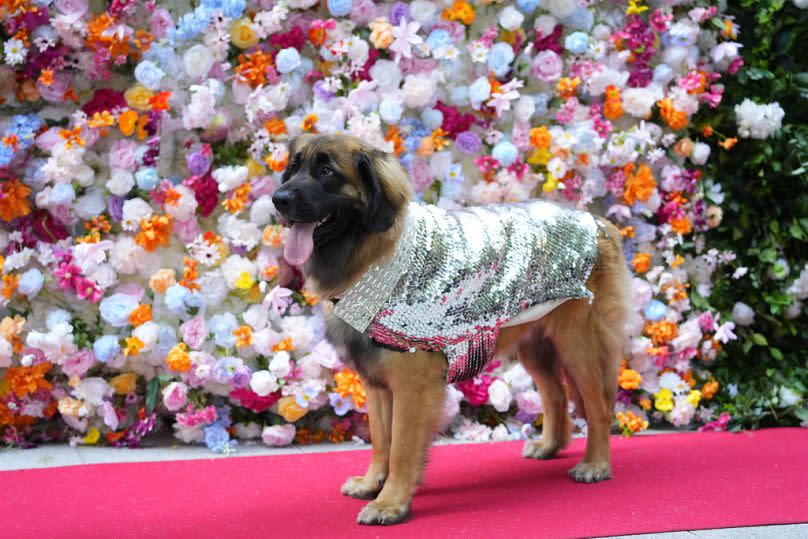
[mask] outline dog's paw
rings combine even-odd
[[[364,477],[360,476],[351,477],[341,486],[341,494],[354,498],[368,500],[375,498],[381,490],[382,486],[382,481],[375,485],[370,485],[366,483]]]
[[[397,524],[405,520],[409,515],[409,505],[398,503],[383,502],[376,500],[365,505],[358,515],[357,522],[364,525],[388,525]]]
[[[526,458],[538,459],[542,459],[542,460],[555,458],[559,450],[558,446],[554,444],[550,444],[541,440],[531,440],[526,442],[523,448],[522,456]]]
[[[607,462],[597,462],[593,463],[583,462],[579,462],[576,466],[569,470],[568,474],[577,482],[588,483],[593,483],[605,480],[611,478],[611,465]]]

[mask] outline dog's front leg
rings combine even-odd
[[[445,396],[445,370],[446,362],[442,355],[425,352],[389,354],[385,361],[385,377],[392,394],[392,433],[388,476],[378,497],[363,508],[357,517],[360,524],[394,524],[402,521],[407,515],[425,464],[427,450],[442,415]]]
[[[366,389],[367,397],[366,402],[372,448],[371,462],[364,476],[351,477],[343,485],[341,489],[342,494],[361,499],[373,499],[381,490],[388,474],[392,431],[392,422],[393,400],[392,393],[384,387],[370,385],[367,380],[363,379],[363,384]]]

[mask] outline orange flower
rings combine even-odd
[[[442,14],[442,17],[448,20],[461,22],[467,26],[472,24],[475,19],[475,12],[473,7],[465,0],[456,0],[449,9],[445,9]]]
[[[530,129],[529,136],[530,143],[536,148],[549,148],[552,141],[552,138],[547,127],[543,125],[541,126]]]
[[[166,358],[166,363],[170,370],[177,372],[187,372],[191,366],[191,360],[187,351],[187,347],[185,343],[180,342],[170,350]]]
[[[128,137],[133,134],[139,117],[138,113],[133,110],[129,109],[120,113],[118,117],[118,123],[119,129],[123,135]]]
[[[316,305],[319,301],[319,297],[315,294],[306,290],[301,290],[301,294],[303,295],[304,300],[306,304],[311,306]]]
[[[17,218],[27,216],[31,211],[29,201],[27,197],[31,194],[31,189],[17,179],[13,179],[2,184],[0,200],[0,216],[4,221],[9,222]]]
[[[237,58],[239,65],[236,66],[235,71],[239,78],[254,88],[262,85],[267,82],[266,76],[267,70],[272,64],[272,57],[267,53],[260,50],[255,51],[247,54],[240,54]]]
[[[136,243],[148,251],[154,251],[160,246],[165,246],[169,245],[171,234],[173,227],[173,221],[171,215],[163,215],[161,216],[152,216],[151,218],[141,220],[141,231],[136,235],[135,239]]]
[[[262,242],[267,246],[276,248],[282,246],[288,233],[287,229],[285,227],[278,225],[268,225],[264,230],[262,236]]]
[[[196,281],[198,274],[198,261],[197,261],[184,256],[184,263],[183,278],[179,284],[184,287],[192,291],[201,289]]]
[[[684,137],[677,142],[674,146],[674,153],[681,157],[688,157],[692,152],[694,145],[693,141],[688,137]]]
[[[705,125],[701,130],[702,135],[706,137],[709,137],[713,135],[714,131],[713,127],[709,125]]]
[[[251,192],[251,185],[249,182],[245,182],[234,190],[231,196],[222,202],[222,206],[230,212],[235,214],[243,210],[249,200],[249,196]]]
[[[719,388],[719,383],[715,380],[711,380],[704,384],[701,391],[703,398],[708,400],[713,398],[717,392]]]
[[[385,141],[390,142],[392,141],[394,146],[393,151],[394,155],[397,157],[406,152],[406,148],[404,138],[401,136],[400,131],[397,126],[391,126],[388,132],[385,136]]]
[[[248,325],[243,325],[233,330],[233,334],[236,338],[236,347],[248,346],[251,344],[252,336],[252,330]]]
[[[129,372],[120,374],[110,379],[109,383],[117,395],[124,395],[134,393],[136,389],[137,374],[135,373]]]
[[[726,138],[725,140],[718,142],[718,145],[726,150],[729,150],[735,146],[738,140],[735,136],[730,138]]]
[[[272,265],[270,266],[266,266],[261,273],[262,280],[270,281],[276,277],[280,268],[278,265]]]
[[[20,275],[8,274],[2,276],[2,295],[6,300],[11,299],[18,286]]]
[[[66,129],[60,129],[59,134],[66,142],[66,148],[72,148],[74,144],[83,147],[85,146],[85,140],[81,136],[82,127],[80,125],[76,125],[72,130]]]
[[[638,432],[640,432],[648,428],[648,421],[644,419],[640,416],[636,416],[633,412],[629,411],[625,413],[619,411],[616,415],[619,427],[625,436],[630,436]]]
[[[654,346],[659,347],[675,338],[678,334],[678,328],[675,323],[666,320],[662,320],[651,324],[647,324],[645,329],[646,335],[650,336]]]
[[[154,293],[164,294],[170,286],[176,284],[175,271],[172,269],[160,269],[150,276],[149,285]]]
[[[672,129],[676,130],[683,129],[687,124],[687,115],[683,112],[675,109],[672,99],[666,98],[656,102],[659,107],[661,116]]]
[[[160,92],[151,97],[148,102],[152,106],[152,110],[161,111],[166,110],[170,110],[170,106],[168,103],[168,98],[169,100],[173,92],[167,91],[163,91],[165,92]]]
[[[266,130],[272,137],[277,138],[287,133],[287,129],[285,123],[281,119],[277,118],[272,118],[266,121],[265,121],[263,125]]]
[[[637,200],[645,202],[650,198],[656,186],[656,183],[651,170],[648,166],[644,164],[640,166],[636,173],[633,172],[635,165],[631,163],[625,166],[626,178],[623,197],[626,204],[633,205]]]
[[[639,401],[640,406],[643,410],[647,411],[650,410],[652,405],[652,401],[648,398],[644,398]]]
[[[300,406],[299,406],[293,396],[286,396],[278,400],[277,405],[277,413],[283,417],[287,422],[291,423],[296,421],[303,417],[309,410]]]
[[[292,342],[292,338],[285,338],[278,342],[278,343],[271,347],[272,351],[276,352],[283,351],[294,351],[295,347]]]
[[[133,336],[125,338],[125,346],[123,351],[125,356],[134,356],[139,354],[144,345],[143,341],[137,337]]]
[[[645,273],[650,269],[651,257],[650,253],[636,253],[633,258],[632,262],[632,266],[637,273]]]
[[[43,69],[40,74],[38,81],[45,86],[51,86],[54,81],[53,77],[54,73],[52,69]]]
[[[622,238],[634,238],[636,234],[636,230],[634,226],[629,225],[624,227],[620,228],[620,233]]]
[[[603,113],[606,118],[610,120],[617,120],[623,113],[621,93],[619,88],[613,85],[610,85],[606,87],[605,93],[606,97],[604,104]]]
[[[304,118],[301,124],[301,128],[304,132],[317,134],[318,132],[316,126],[318,119],[317,114],[311,113]]]
[[[557,83],[556,89],[559,95],[562,99],[566,100],[575,95],[576,89],[581,82],[581,79],[578,77],[571,78],[567,77],[562,77]]]
[[[8,383],[11,390],[19,399],[41,389],[52,390],[52,384],[45,379],[45,375],[51,370],[52,364],[48,362],[42,362],[30,367],[8,367],[4,379]]]
[[[642,382],[643,378],[638,372],[632,369],[624,369],[619,373],[618,383],[620,387],[625,390],[634,390],[639,389],[639,386]]]
[[[672,230],[682,235],[686,235],[692,232],[692,226],[690,222],[686,216],[682,215],[682,216],[671,219],[670,223]]]
[[[130,313],[130,322],[132,326],[136,327],[141,325],[144,323],[152,320],[152,307],[148,304],[141,304]]]
[[[334,375],[334,378],[337,384],[334,391],[345,398],[350,396],[356,408],[362,408],[366,400],[366,392],[359,376],[356,372],[348,369],[344,369]]]

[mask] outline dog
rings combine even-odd
[[[405,519],[422,475],[429,447],[442,419],[450,358],[438,348],[427,346],[399,349],[372,335],[374,330],[361,331],[335,314],[347,292],[368,272],[396,259],[398,247],[406,230],[413,192],[407,173],[395,157],[349,135],[304,135],[290,141],[289,161],[272,199],[279,216],[291,226],[284,253],[286,260],[300,267],[309,289],[322,298],[335,300],[334,308],[326,317],[326,337],[360,376],[366,390],[372,457],[364,475],[348,478],[341,489],[342,494],[371,501],[360,510],[357,521],[361,524],[395,524]],[[610,438],[620,358],[627,340],[626,329],[630,314],[630,275],[622,253],[620,232],[609,222],[591,216],[597,226],[593,241],[591,268],[584,277],[587,295],[561,301],[539,318],[498,326],[495,340],[489,347],[493,354],[516,355],[533,380],[541,396],[544,410],[541,438],[525,442],[523,457],[538,459],[551,459],[571,441],[571,422],[568,412],[568,397],[589,425],[584,458],[568,472],[575,481],[590,483],[611,478]],[[552,264],[563,268],[569,262],[563,256]]]

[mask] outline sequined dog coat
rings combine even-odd
[[[410,204],[404,229],[393,256],[370,267],[356,283],[344,293],[332,313],[381,345],[412,352],[418,349],[445,352],[449,365],[447,378],[450,383],[472,378],[481,371],[493,355],[496,339],[501,327],[538,319],[566,300],[593,296],[585,285],[598,256],[597,238],[601,225],[591,214],[567,209],[542,201],[532,201],[448,211],[431,205]]]

